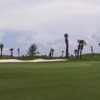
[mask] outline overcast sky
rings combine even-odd
[[[100,0],[0,0],[0,42],[4,44],[4,49],[3,53],[5,54],[9,54],[9,48],[15,48],[14,53],[16,56],[17,50],[15,49],[20,48],[21,50],[21,54],[26,54],[28,49],[30,45],[34,43],[38,46],[38,50],[42,55],[49,54],[50,48],[56,49],[55,50],[55,56],[61,56],[62,49],[63,50],[65,50],[64,34],[67,33],[69,34],[69,38],[70,54],[73,54],[74,49],[76,49],[78,44],[77,45],[77,40],[79,39],[83,39],[87,42],[87,46],[84,47],[83,53],[90,53],[91,51],[90,47],[93,46],[94,48],[94,52],[100,52],[100,50],[98,44],[100,41]]]

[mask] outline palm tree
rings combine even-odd
[[[100,48],[100,43],[98,43],[98,44]]]
[[[20,56],[20,48],[18,48],[17,51],[18,52],[18,56]]]
[[[4,46],[2,43],[0,45],[1,57],[2,59],[2,53]]]
[[[54,52],[55,50],[51,48],[50,50],[49,57],[53,57]]]
[[[39,50],[38,52],[37,50],[37,54],[40,54]]]
[[[13,57],[13,52],[14,48],[11,48],[9,49],[11,53],[11,57]]]
[[[69,44],[68,37],[68,33],[66,33],[64,34],[66,46],[66,58],[68,58],[69,54]]]
[[[62,51],[62,56],[63,58],[64,51]]]
[[[80,59],[82,59],[82,51],[85,44],[86,46],[86,42],[83,40],[77,40],[78,44],[78,49],[77,56],[77,60],[79,57],[79,53],[80,55]]]
[[[74,50],[75,56],[76,58],[77,54],[78,50],[76,49]]]
[[[54,53],[55,50],[51,48],[50,53],[51,51],[51,57],[53,57]]]
[[[93,48],[91,45],[91,51],[94,56]]]

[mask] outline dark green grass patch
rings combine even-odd
[[[12,63],[0,64],[0,100],[99,100],[100,98],[100,62],[96,61],[92,62],[91,61],[89,62],[64,62],[46,63]]]
[[[67,59],[64,57],[54,57],[42,56],[24,56],[16,57],[12,57],[8,55],[3,55],[2,59],[13,59],[24,60],[28,60],[41,59]],[[1,58],[0,57],[0,59],[1,59]]]

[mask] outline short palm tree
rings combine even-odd
[[[80,59],[82,59],[82,51],[85,44],[86,46],[86,42],[83,40],[77,40],[78,44],[78,48],[77,57],[78,60],[79,56],[80,54]]]
[[[11,48],[9,49],[11,53],[11,57],[13,57],[13,52],[14,48]]]
[[[62,51],[62,56],[63,58],[64,51]]]
[[[98,44],[100,48],[100,43],[98,43]]]
[[[39,50],[38,52],[37,50],[37,54],[40,54]]]
[[[0,45],[1,57],[2,59],[2,53],[4,46],[2,43]]]
[[[93,47],[91,45],[91,53],[94,55]]]
[[[64,35],[65,39],[66,49],[66,58],[68,58],[69,54],[69,47],[68,34],[66,32]]]
[[[77,54],[78,50],[76,49],[74,50],[75,56],[76,58]]]
[[[53,57],[54,53],[55,50],[51,48],[50,53],[51,51],[51,57]]]
[[[18,48],[17,51],[18,52],[18,56],[20,56],[20,48]]]
[[[50,50],[49,57],[53,57],[54,51],[55,50],[51,48]]]

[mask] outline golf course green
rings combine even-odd
[[[77,61],[75,62],[55,62],[49,63],[51,62],[43,63],[1,63],[0,66],[0,100],[99,100],[100,98],[100,61]]]

